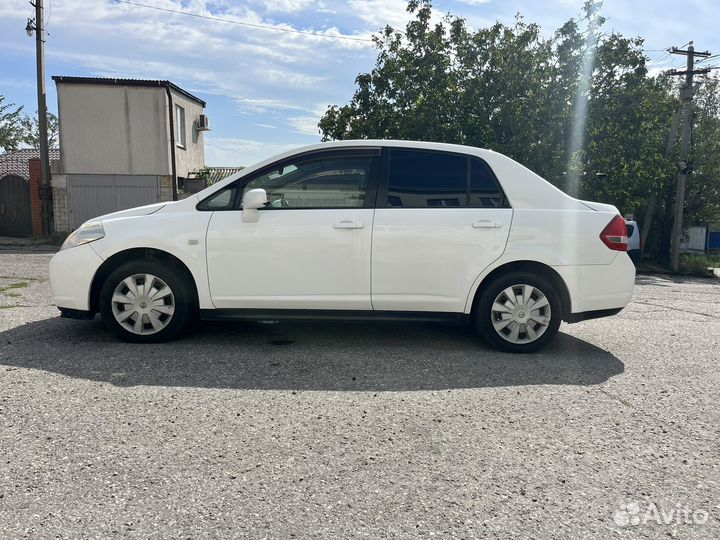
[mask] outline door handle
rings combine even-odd
[[[333,229],[362,229],[364,226],[364,224],[359,222],[355,222],[348,220],[344,220],[333,224]]]
[[[495,222],[488,220],[479,220],[481,221],[476,221],[472,223],[472,227],[475,228],[499,228],[502,226],[501,223]]]

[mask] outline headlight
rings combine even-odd
[[[60,248],[61,251],[67,249],[91,242],[101,239],[105,236],[104,229],[100,221],[90,221],[81,225],[79,228],[69,235]]]

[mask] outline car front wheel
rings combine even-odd
[[[192,290],[184,276],[174,268],[154,261],[140,260],[126,263],[119,267],[109,275],[102,287],[100,297],[100,311],[107,326],[121,339],[132,342],[160,342],[172,339],[185,328],[193,311]]]
[[[557,333],[562,317],[562,307],[558,293],[550,282],[534,274],[523,272],[515,272],[497,278],[485,288],[475,306],[474,323],[477,331],[488,344],[499,350],[506,352],[523,353],[536,351],[545,346]]]

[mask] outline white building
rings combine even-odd
[[[169,81],[53,76],[57,87],[60,135],[60,161],[53,164],[52,176],[55,230],[68,231],[76,228],[87,219],[106,213],[146,204],[177,199],[179,188],[190,173],[204,167],[204,133],[208,128],[207,118],[204,114],[205,102]]]

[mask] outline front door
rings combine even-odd
[[[370,310],[370,268],[372,225],[374,210],[366,197],[376,175],[377,164],[376,149],[354,152],[344,150],[290,159],[266,168],[215,195],[219,203],[208,201],[207,208],[225,208],[213,212],[207,235],[207,258],[209,282],[212,300],[216,308]],[[232,200],[241,200],[243,193],[259,187],[267,191],[268,205],[259,210],[257,222],[243,222],[241,207]]]
[[[399,149],[390,149],[387,163],[387,183],[380,190],[373,228],[372,269],[372,302],[375,310],[446,312],[463,312],[472,284],[482,271],[503,253],[509,233],[512,214],[496,178],[485,162],[477,158],[453,153]]]

